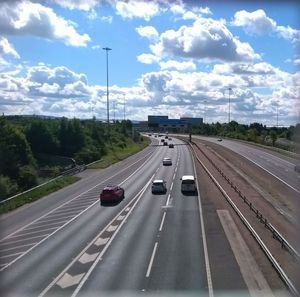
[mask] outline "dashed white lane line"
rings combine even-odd
[[[172,191],[174,183],[173,180],[170,187],[170,191]]]
[[[164,212],[161,223],[159,229],[160,233],[162,230],[163,226],[166,214],[166,212]]]
[[[169,193],[166,204],[167,207],[169,205],[170,195]]]
[[[154,247],[151,257],[148,267],[146,275],[147,279],[150,275],[152,267],[156,252],[158,243],[157,241],[154,246]]]

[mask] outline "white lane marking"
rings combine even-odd
[[[78,261],[83,264],[90,263],[88,262],[93,262],[95,260],[99,253],[90,254],[86,253],[84,253],[79,259]]]
[[[116,230],[112,236],[109,241],[105,246],[100,254],[99,254],[97,258],[88,271],[71,296],[71,297],[75,297],[78,293],[90,275],[97,265],[98,263],[102,258],[106,251],[109,247],[125,222],[127,220],[123,220],[120,224],[119,228]],[[133,199],[137,198],[136,200],[131,208],[131,210],[127,213],[126,218],[129,217],[132,212],[140,200],[152,181],[153,177],[154,179],[155,174],[153,174],[149,181],[147,183],[142,189]]]
[[[1,259],[10,257],[22,254],[24,252],[18,252],[20,253],[16,253],[3,256],[0,256]]]
[[[295,191],[300,194],[300,191],[299,191],[295,188],[277,176],[262,166],[256,162],[245,156],[244,157],[256,165],[270,174],[274,177],[276,178],[289,187]]]
[[[117,221],[120,221],[124,219],[125,217],[125,215],[120,215],[117,219]]]
[[[24,233],[17,235],[15,235],[9,238],[15,238],[24,236],[29,235],[30,235],[43,232],[51,230],[57,229],[57,227],[53,227],[45,229],[29,232],[25,233]]]
[[[53,225],[55,225],[66,222],[67,220],[63,221],[61,221],[50,223],[42,224],[38,224],[34,227],[28,228],[26,228],[26,231],[33,230],[40,228],[42,228],[46,225],[47,227]]]
[[[108,232],[113,232],[120,226],[118,225],[111,225],[105,230]]]
[[[61,288],[65,288],[78,284],[83,277],[84,275],[84,273],[73,276],[67,273],[57,282],[57,285],[61,287]]]
[[[87,193],[94,189],[98,186],[105,183],[106,181],[111,179],[115,176],[126,170],[131,167],[137,163],[141,160],[147,157],[153,153],[154,152],[150,152],[150,153],[138,160],[130,165],[119,171],[115,174],[104,180],[100,182],[94,186],[85,191],[78,195],[55,208],[41,216],[42,217],[37,218],[31,222],[20,228],[8,235],[1,239],[0,242],[1,242],[7,238],[8,238],[14,234],[22,230],[38,221],[52,213],[58,209],[63,207],[63,206],[68,204]],[[122,184],[123,183],[141,168],[143,167],[143,165],[149,160],[147,160],[135,171],[125,180],[120,184]],[[97,200],[95,203],[98,202],[98,198]],[[93,204],[91,206],[95,204],[93,203]]]
[[[166,203],[166,207],[167,206],[169,205],[170,195],[169,193]]]
[[[4,252],[5,252],[16,249],[22,248],[28,246],[30,246],[36,244],[36,242],[28,244],[17,246],[15,246],[11,248],[0,250],[0,254]]]
[[[42,235],[36,236],[24,239],[16,240],[8,241],[10,242],[1,243],[0,246],[14,244],[18,242],[23,242],[29,240],[38,238],[46,236],[48,234],[44,234]]]
[[[2,271],[6,269],[6,268],[10,266],[17,261],[22,257],[30,252],[36,247],[43,243],[45,241],[51,236],[58,232],[62,229],[67,225],[70,223],[82,214],[89,210],[89,208],[94,206],[94,205],[99,202],[97,201],[91,205],[76,216],[72,218],[72,219],[68,221],[63,225],[57,229],[53,232],[49,234],[44,235],[42,236],[46,236],[39,242],[23,253],[8,264],[0,269],[0,271]],[[24,242],[24,239],[23,240]]]
[[[166,212],[164,212],[161,223],[159,229],[160,233],[162,230],[163,226],[166,214]]]
[[[62,218],[55,218],[51,219],[40,219],[42,220],[37,222],[40,224],[41,223],[53,222],[58,221],[58,222],[62,222],[62,220]],[[68,219],[73,217],[73,215],[70,215],[63,218],[66,219],[67,218]],[[63,222],[67,222],[67,220],[64,220]],[[35,223],[37,223],[36,221]],[[27,231],[27,228],[26,229]]]
[[[176,174],[176,172],[174,172],[173,176],[173,180],[175,180]]]
[[[200,190],[198,181],[197,177],[196,181],[198,192],[198,196],[199,213],[201,225],[202,238],[203,244],[205,263],[207,280],[208,284],[208,289],[209,297],[214,297],[213,287],[211,275],[210,265],[208,253],[207,242],[205,229],[204,225],[203,212],[201,199],[200,194]],[[194,171],[194,175],[197,176],[195,162],[193,154],[191,154],[192,158]]]
[[[125,210],[125,212],[126,212],[130,211],[131,207],[127,207]]]
[[[154,246],[154,247],[151,257],[148,267],[146,275],[147,279],[150,275],[153,263],[157,248],[158,244],[158,242],[156,242]]]
[[[247,286],[252,297],[267,296],[273,296],[272,292],[269,286],[257,264],[247,245],[241,235],[228,210],[217,210],[218,215],[221,223],[234,255],[240,268],[243,278]]]
[[[170,187],[170,191],[172,191],[174,183],[175,182],[172,182]]]
[[[98,246],[104,245],[108,242],[110,238],[109,237],[107,238],[103,238],[99,237],[94,244]]]

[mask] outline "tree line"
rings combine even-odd
[[[216,123],[208,124],[204,123],[200,125],[196,126],[192,126],[192,133],[197,134],[209,136],[216,136],[225,137],[249,141],[265,145],[269,145],[292,151],[299,151],[300,137],[300,123],[294,126],[286,127],[268,127],[259,123],[253,123],[249,125],[241,124],[235,121],[231,121],[230,123],[226,123],[222,124],[218,122]]]
[[[1,200],[39,184],[39,170],[41,166],[48,166],[51,160],[71,160],[77,163],[89,163],[93,161],[101,159],[107,153],[109,149],[116,147],[122,148],[126,147],[130,139],[132,125],[130,121],[117,122],[110,125],[108,134],[107,125],[94,119],[90,120],[69,119],[65,118],[57,119],[52,119],[32,117],[12,116],[6,117],[1,115],[0,120],[0,200]]]

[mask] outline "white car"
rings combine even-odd
[[[152,193],[156,194],[157,193],[165,193],[167,192],[166,183],[164,180],[154,180],[152,183]]]
[[[163,165],[168,165],[166,166],[171,165],[172,165],[172,161],[171,158],[167,157],[163,158]]]
[[[195,181],[195,177],[192,175],[183,175],[181,179],[181,190],[183,193],[190,192],[196,192],[197,190]]]

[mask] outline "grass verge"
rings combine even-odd
[[[89,166],[87,167],[90,169],[101,169],[105,168],[134,154],[142,150],[150,144],[151,140],[147,137],[143,137],[143,141],[139,142],[141,143],[130,142],[126,144],[128,145],[124,148],[118,148],[112,147],[107,154],[100,161]]]
[[[0,214],[2,214],[13,210],[23,205],[34,201],[40,199],[40,198],[56,191],[66,186],[74,183],[78,181],[80,178],[76,176],[65,176],[60,178],[59,178],[47,184],[19,196],[1,204],[0,205]]]

